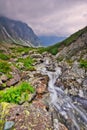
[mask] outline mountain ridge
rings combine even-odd
[[[34,32],[33,32],[32,28],[29,27],[26,23],[19,21],[13,20],[3,16],[0,16],[0,41],[6,43],[4,42],[20,44],[26,46],[38,46],[42,43],[41,42]]]

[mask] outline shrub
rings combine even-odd
[[[87,60],[80,60],[80,67],[85,68],[87,68]]]
[[[23,99],[24,97],[24,101],[28,100],[29,95],[28,97],[29,94],[34,92],[34,88],[29,84],[27,82],[23,82],[19,85],[14,87],[13,86],[7,89],[5,90],[7,91],[3,90],[1,91],[0,94],[0,102],[4,102],[15,103],[19,104],[19,103],[21,100],[22,96],[24,96]]]

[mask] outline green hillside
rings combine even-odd
[[[87,25],[86,27],[80,30],[73,34],[69,37],[63,41],[52,46],[47,47],[46,50],[54,55],[57,54],[58,50],[62,49],[64,46],[68,46],[69,45],[73,42],[77,40],[79,36],[80,37],[83,33],[87,32]]]

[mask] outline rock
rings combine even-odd
[[[43,59],[43,56],[40,54],[35,54],[37,53],[31,55],[32,58],[39,58]]]
[[[66,128],[66,126],[64,124],[60,123],[59,124],[59,130],[68,130],[68,128]]]
[[[2,75],[1,78],[2,82],[6,82],[8,79],[9,78],[5,75]]]
[[[41,101],[38,102],[30,104],[26,102],[22,105],[16,105],[10,109],[9,114],[6,119],[9,120],[13,120],[15,123],[14,129],[17,130],[29,130],[27,129],[32,130],[52,130],[51,117],[50,113],[47,111],[46,111],[44,103]]]
[[[0,80],[0,86],[2,86],[2,83],[3,85],[1,78]]]
[[[42,94],[46,92],[46,84],[41,83],[40,82],[36,88],[37,95],[38,94]]]
[[[81,78],[75,80],[80,84],[82,83],[83,79]]]
[[[68,92],[69,94],[78,95],[79,93],[79,89],[83,87],[81,86],[86,87],[87,85],[87,83],[83,82],[85,78],[86,73],[85,70],[85,69],[79,67],[79,62],[75,61],[74,64],[73,62],[70,68],[66,63],[66,60],[64,65],[64,61],[63,61],[59,64],[63,67],[62,71],[63,71],[61,76],[60,77],[60,81],[62,82],[65,89],[68,88],[69,89],[66,93]],[[62,85],[57,81],[56,83],[59,85]],[[84,91],[84,88],[83,89]]]
[[[10,61],[13,62],[17,62],[19,60],[16,58],[11,58]]]
[[[20,62],[19,61],[16,65],[19,69],[23,69],[24,68],[24,64]]]
[[[21,79],[23,79],[28,80],[30,77],[28,73],[29,72],[25,72],[25,71],[21,73]]]
[[[42,54],[44,57],[48,55],[48,52],[43,52]]]
[[[28,57],[28,52],[22,52],[22,57],[24,58]]]
[[[62,80],[57,79],[55,85],[55,86],[59,87],[64,90],[64,86],[62,82],[60,81]]]
[[[55,71],[55,65],[54,64],[50,64],[46,66],[46,69],[49,71]]]
[[[82,85],[83,87],[87,87],[87,76],[83,81]]]
[[[71,68],[72,67],[68,65],[70,64],[66,63],[68,62],[62,61],[57,64],[62,68],[62,72],[63,72]]]
[[[11,130],[15,123],[12,121],[8,121],[5,123],[4,130]]]
[[[11,68],[12,72],[16,74],[21,72],[19,70],[17,67],[13,66],[11,66]]]
[[[35,50],[30,50],[29,52],[29,56],[30,55],[37,53]]]
[[[35,72],[34,77],[42,77],[42,74],[40,73],[36,73]]]
[[[72,95],[77,95],[78,94],[78,90],[76,88],[75,89],[73,85],[72,88],[68,90],[68,93]]]
[[[34,76],[33,72],[29,71],[28,74],[28,75],[30,78],[34,78]]]
[[[81,77],[79,78],[84,78],[85,74],[85,69],[79,67],[79,63],[76,61],[75,61],[72,66],[71,72],[73,72],[76,77],[78,78]]]
[[[18,75],[20,74],[16,74],[15,76],[14,74],[14,77],[8,81],[6,82],[6,86],[8,86],[9,87],[14,85],[18,83],[21,79],[22,78]]]
[[[82,91],[80,88],[79,93],[78,95],[81,97],[84,97],[83,91]]]
[[[42,94],[46,92],[47,92],[48,78],[48,76],[43,76],[39,73],[35,74],[34,73],[34,78],[32,82],[32,84],[36,89],[36,93],[38,94]]]

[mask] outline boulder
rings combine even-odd
[[[21,79],[23,79],[28,80],[30,77],[28,73],[29,72],[25,72],[25,71],[21,73]]]
[[[4,130],[9,130],[13,128],[14,124],[14,122],[12,121],[8,121],[5,123]]]
[[[36,89],[36,93],[38,94],[42,94],[46,92],[47,92],[48,78],[48,76],[42,76],[42,78],[40,74],[39,75],[37,75],[41,77],[36,77],[33,81],[32,84]],[[36,74],[35,73],[35,75],[36,75]]]
[[[2,75],[1,78],[0,78],[2,82],[6,82],[8,79],[9,78],[5,75]]]
[[[42,94],[46,92],[46,84],[44,84],[40,82],[37,86],[36,89],[37,94]]]
[[[59,124],[59,130],[68,130],[68,128],[66,128],[66,126],[64,124],[60,123]]]
[[[87,87],[87,76],[83,81],[82,85],[83,87]]]
[[[1,79],[0,80],[0,85],[1,87],[3,83]]]
[[[40,54],[35,54],[37,53],[31,55],[32,58],[39,58],[43,59],[43,56]]]
[[[21,78],[19,74],[15,74],[13,77],[13,78],[6,82],[6,86],[8,86],[9,87],[14,85],[18,83],[21,79]]]

